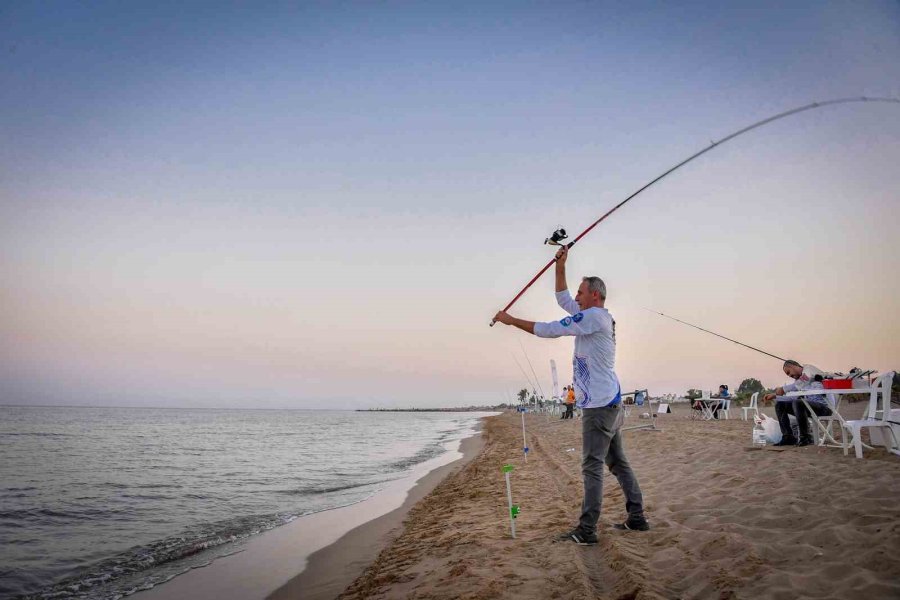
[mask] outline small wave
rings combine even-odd
[[[182,488],[182,485],[176,484],[165,483],[163,484],[135,484],[131,486],[135,489],[164,489],[168,488],[175,489]]]
[[[76,434],[59,433],[49,432],[0,432],[0,437],[6,436],[27,437],[77,437]]]
[[[4,511],[0,511],[0,519],[7,519],[15,521],[24,520],[45,519],[78,519],[85,515],[79,512],[63,511],[46,508],[29,508],[27,509],[21,509]]]
[[[41,600],[94,597],[90,590],[107,585],[119,579],[137,574],[143,571],[192,557],[224,545],[234,543],[293,520],[295,515],[272,514],[248,516],[204,525],[194,529],[184,531],[180,535],[168,537],[146,545],[136,546],[125,552],[100,562],[75,576],[66,579],[24,598],[28,600]]]
[[[364,487],[372,485],[372,482],[365,482],[363,483],[357,483],[333,486],[312,486],[304,488],[285,490],[279,490],[279,493],[290,495],[302,496],[324,494],[337,492]]]
[[[389,465],[390,470],[406,470],[418,464],[436,457],[444,453],[445,449],[441,443],[434,443],[427,446],[412,456],[394,462]]]
[[[139,500],[175,500],[179,498],[179,496],[175,496],[162,494],[121,494],[120,498],[126,499],[130,501]]]

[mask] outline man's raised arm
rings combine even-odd
[[[565,262],[566,264],[568,250],[568,246],[563,246],[556,252],[555,278],[556,282],[555,289],[556,292],[564,291],[568,289],[566,279]]]
[[[571,315],[575,315],[581,309],[568,292],[565,265],[568,253],[568,246],[563,246],[556,252],[556,268],[555,266],[556,281],[555,288],[556,292],[557,302],[561,308]]]

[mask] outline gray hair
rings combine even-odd
[[[583,282],[588,282],[588,291],[593,292],[599,293],[600,297],[605,300],[607,296],[606,286],[602,279],[598,277],[594,276],[587,276],[583,278]]]

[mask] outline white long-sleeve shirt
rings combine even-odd
[[[781,386],[785,393],[797,391],[804,391],[812,389],[823,389],[823,385],[820,381],[827,375],[812,364],[803,365],[803,370],[800,377],[792,382]],[[827,403],[826,396],[822,395],[806,396],[807,402],[812,402]],[[793,400],[793,398],[786,398],[783,395],[776,400]]]
[[[538,337],[553,338],[564,336],[576,336],[573,360],[573,378],[576,395],[576,403],[579,408],[597,408],[617,404],[622,400],[619,381],[614,371],[616,343],[615,338],[615,321],[605,308],[594,307],[581,311],[578,305],[567,290],[556,293],[557,303],[570,315],[558,321],[535,323],[534,332]]]

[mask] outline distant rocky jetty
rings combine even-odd
[[[356,412],[484,412],[499,411],[515,409],[515,406],[506,404],[500,404],[502,405],[490,406],[448,407],[446,408],[385,408],[357,409]]]

